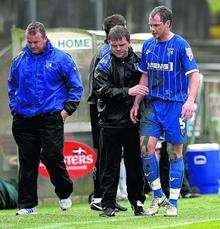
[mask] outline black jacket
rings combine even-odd
[[[94,91],[94,77],[95,69],[98,63],[106,54],[110,52],[110,47],[108,42],[107,39],[106,39],[101,47],[98,47],[98,52],[94,55],[90,64],[89,75],[89,95],[87,100],[90,105],[98,106],[97,105],[97,100],[96,93]]]
[[[130,111],[134,102],[134,98],[128,94],[128,89],[138,84],[141,74],[138,70],[137,67],[139,60],[138,56],[130,49],[127,58],[118,58],[111,53],[107,55],[99,62],[95,71],[95,79],[94,84],[98,99],[98,107],[100,123],[101,127],[113,127],[117,128],[126,127],[133,125],[130,119]]]

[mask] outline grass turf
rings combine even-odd
[[[178,217],[174,217],[168,218],[163,216],[163,209],[161,209],[158,215],[151,217],[140,217],[134,216],[129,204],[127,201],[119,202],[124,206],[128,206],[128,211],[116,213],[116,217],[107,218],[98,216],[100,212],[90,210],[89,205],[85,203],[79,204],[73,204],[72,208],[69,211],[63,212],[57,206],[47,205],[42,205],[38,206],[38,214],[30,216],[15,216],[15,210],[0,210],[0,228],[21,228],[23,229],[28,228],[49,229],[60,228],[64,229],[69,228],[87,228],[91,229],[93,228],[98,229],[109,228],[113,229],[118,228],[134,229],[145,228],[157,229],[164,228],[180,228],[211,229],[220,228],[220,195],[205,195],[199,198],[189,199],[179,199],[179,213]],[[148,197],[145,203],[145,208],[146,210],[150,203],[150,198]]]

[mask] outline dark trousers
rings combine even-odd
[[[119,178],[120,168],[120,164],[122,153],[122,146],[124,149],[124,160],[126,171],[126,180],[128,196],[128,199],[132,205],[136,205],[137,200],[143,202],[145,201],[145,197],[143,193],[143,187],[144,183],[143,176],[140,153],[140,146],[138,128],[136,127],[131,127],[129,128],[107,128],[101,129],[100,139],[101,147],[100,165],[101,173],[101,190],[103,194],[102,197],[102,207],[108,207],[115,208],[117,189]]]
[[[93,145],[96,150],[97,156],[96,162],[95,166],[93,170],[93,180],[94,188],[93,197],[96,198],[101,198],[102,194],[101,195],[100,184],[100,170],[99,166],[100,162],[100,151],[99,142],[100,128],[98,122],[98,114],[97,105],[95,104],[90,104],[90,116],[92,133]]]
[[[60,112],[56,112],[52,113],[47,113],[31,118],[26,118],[16,114],[13,119],[12,129],[13,135],[18,146],[19,164],[18,191],[18,208],[31,208],[38,205],[37,186],[38,168],[40,159],[46,167],[49,173],[51,182],[55,187],[55,192],[60,199],[64,199],[69,197],[73,190],[73,186],[66,169],[63,156],[64,130],[63,121]]]

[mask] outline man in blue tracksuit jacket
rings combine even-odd
[[[68,175],[64,161],[63,153],[64,133],[64,122],[76,109],[82,96],[83,90],[80,75],[74,62],[70,56],[62,51],[54,48],[46,36],[46,32],[43,24],[39,22],[33,22],[26,28],[26,33],[27,45],[23,50],[12,62],[9,74],[8,83],[9,105],[13,117],[12,132],[18,147],[19,161],[18,192],[18,208],[17,215],[28,215],[37,213],[36,207],[38,203],[37,190],[37,183],[38,169],[40,158],[46,167],[49,173],[52,184],[55,186],[55,192],[59,198],[59,204],[62,210],[66,210],[71,207],[71,201],[70,196],[73,190],[72,183]]]

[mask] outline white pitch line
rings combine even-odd
[[[66,223],[68,222],[64,223],[60,222],[61,223],[53,223],[45,225],[39,226],[37,226],[37,229],[50,229],[61,228],[67,226],[73,226],[73,224],[71,223]],[[36,226],[31,227],[29,226],[28,225],[28,229],[34,228],[36,229]]]
[[[64,226],[65,226],[84,225],[96,223],[103,223],[103,220],[97,220],[91,221],[80,221],[68,223],[54,223],[46,225],[43,225],[39,227],[37,227],[39,229],[49,229],[57,227],[58,228]],[[219,220],[220,222],[220,218],[214,218],[212,219],[202,220],[198,221],[194,221],[179,223],[173,223],[172,226],[170,224],[158,226],[148,226],[152,229],[159,229],[166,228],[177,227],[187,225],[203,223],[208,222],[217,221]],[[143,219],[143,217],[131,216],[132,217],[114,218],[105,218],[109,221],[108,222],[112,221],[117,222],[124,222],[129,220],[130,219]],[[36,227],[28,227],[31,228],[36,228]],[[157,218],[155,217],[154,217],[155,219]],[[147,216],[146,219],[148,218]]]
[[[154,229],[165,228],[173,228],[181,226],[196,224],[204,223],[209,222],[216,221],[220,221],[220,218],[212,218],[214,219],[210,219],[198,221],[194,222],[194,221],[182,223],[175,223],[171,225],[173,226],[167,225],[156,226],[152,226],[150,227]]]

